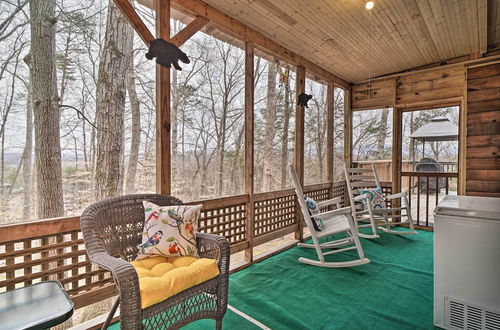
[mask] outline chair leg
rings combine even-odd
[[[223,318],[219,319],[217,319],[216,322],[216,330],[222,330],[222,328]]]
[[[101,330],[106,330],[112,320],[114,315],[115,314],[120,302],[120,298],[118,297],[114,303],[103,325],[102,324]]]
[[[413,221],[411,213],[411,209],[410,209],[408,200],[406,196],[405,196],[402,198],[405,209],[406,207],[407,218],[409,222],[409,227],[411,232],[412,232],[416,231],[414,229]]]

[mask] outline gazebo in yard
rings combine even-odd
[[[348,206],[346,182],[337,176],[344,164],[352,166],[352,112],[371,109],[392,108],[392,182],[381,182],[383,195],[400,194],[405,178],[425,176],[457,180],[457,195],[500,198],[500,4],[498,0],[409,0],[291,1],[269,0],[255,1],[233,0],[112,0],[113,4],[128,21],[147,47],[158,37],[179,48],[197,33],[206,33],[241,49],[244,55],[243,149],[241,153],[243,168],[241,193],[209,199],[188,201],[189,205],[203,204],[198,225],[198,232],[220,235],[227,239],[232,259],[229,280],[229,308],[224,318],[223,328],[264,329],[409,329],[433,327],[433,226],[415,219],[418,235],[404,237],[386,234],[377,239],[362,239],[363,249],[372,262],[355,268],[335,269],[319,268],[298,263],[297,243],[310,239],[294,191],[289,185],[281,189],[257,192],[255,187],[258,164],[255,155],[255,77],[257,56],[278,64],[277,73],[288,65],[295,80],[291,121],[294,134],[287,138],[294,143],[288,163],[293,164],[305,194],[317,201],[340,197],[342,206]],[[79,215],[0,225],[0,293],[48,280],[59,280],[74,303],[77,311],[120,294],[111,272],[92,263],[86,252]],[[435,141],[459,141],[458,173],[422,174],[402,170],[402,120],[404,112],[458,105],[460,120],[459,128],[445,118],[435,118],[412,134],[411,138],[423,143]],[[156,65],[156,194],[173,195],[173,171],[182,169],[172,161],[172,68]],[[326,92],[324,116],[317,121],[325,124],[324,148],[325,162],[323,182],[309,182],[305,160],[307,107],[297,103],[298,96],[307,92],[306,80],[321,84]],[[500,301],[492,299],[491,306],[480,306],[484,325],[488,314],[493,329],[500,329]],[[155,12],[156,31],[151,31],[137,7],[147,8]],[[100,315],[76,327],[94,329],[105,321],[107,315]],[[212,319],[185,325],[187,329],[211,329],[216,324]],[[337,92],[343,96],[343,115],[337,116],[334,98]],[[171,32],[171,18],[182,22],[184,27],[175,34]],[[338,130],[342,132],[341,153],[335,147]],[[118,330],[120,319],[116,314],[110,327]],[[176,314],[191,307],[189,298]],[[427,219],[432,210],[427,196]],[[207,288],[205,296],[215,294]]]
[[[432,118],[430,122],[424,125],[411,134],[410,138],[416,141],[420,141],[422,144],[422,158],[426,157],[425,156],[425,142],[452,141],[457,141],[459,137],[458,128],[457,126],[450,122],[449,118],[443,117],[436,117]],[[412,152],[414,159],[412,160],[415,165],[415,154],[416,156],[415,144],[413,144],[414,148]]]

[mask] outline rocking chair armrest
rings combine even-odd
[[[353,199],[353,201],[357,202],[355,201],[369,200],[369,196],[370,197],[368,193],[364,193],[366,194],[361,194],[357,196],[356,195]]]
[[[336,216],[347,214],[350,214],[352,210],[351,211],[351,207],[344,207],[342,208],[333,210],[320,213],[314,214],[311,215],[312,218],[324,218],[322,217],[330,218]]]
[[[211,234],[206,233],[196,232],[196,237],[198,253],[201,258],[209,258],[217,260],[218,267],[221,274],[229,274],[230,247],[229,243],[224,236]]]
[[[319,208],[325,207],[330,205],[335,204],[339,205],[341,202],[341,197],[336,197],[338,198],[335,198],[319,202],[317,202],[318,209]]]
[[[402,191],[402,192],[394,194],[389,195],[384,197],[384,199],[396,199],[406,197],[407,195],[406,191]]]

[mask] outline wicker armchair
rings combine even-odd
[[[120,304],[121,329],[163,329],[178,328],[197,319],[208,318],[215,319],[217,330],[222,328],[222,320],[227,309],[229,263],[230,251],[228,242],[224,237],[205,233],[196,233],[197,246],[200,257],[217,259],[220,274],[216,277],[203,283],[199,284],[145,309],[141,309],[141,302],[137,272],[129,262],[135,259],[138,251],[137,247],[141,241],[144,218],[143,200],[147,200],[159,205],[174,205],[183,204],[180,200],[172,196],[152,194],[117,196],[93,204],[84,211],[81,217],[81,227],[86,248],[91,262],[110,271],[119,290],[119,298],[113,307],[108,317],[107,324]]]

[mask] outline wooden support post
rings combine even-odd
[[[401,182],[402,160],[402,109],[394,106],[393,111],[393,125],[392,154],[392,194],[395,194],[401,191]],[[400,200],[396,199],[392,201],[392,207],[400,207]]]
[[[296,104],[295,133],[295,151],[294,164],[298,177],[301,186],[304,187],[304,130],[305,114],[304,107]],[[298,65],[296,75],[296,97],[305,92],[305,67]],[[296,216],[298,223],[298,227],[295,233],[295,239],[299,240],[303,240],[303,233],[304,221],[301,213],[300,206],[296,202]]]
[[[203,17],[198,17],[186,26],[180,31],[171,39],[171,43],[172,43],[178,47],[179,47],[192,37],[192,36],[208,23],[208,19],[207,19]]]
[[[343,152],[344,166],[348,167],[352,167],[352,113],[352,94],[351,89],[346,89],[344,95],[344,148]],[[344,206],[350,205],[350,201],[347,186],[344,186]]]
[[[465,81],[464,92],[464,97],[459,108],[459,132],[458,169],[458,182],[457,193],[460,195],[466,195],[466,159],[467,145],[466,141],[467,133],[467,97],[468,93],[467,88],[467,67],[464,70]]]
[[[352,104],[351,100],[352,94],[350,89],[345,91],[344,98],[344,162],[347,167],[352,167],[352,111],[351,104]]]
[[[245,45],[245,163],[244,174],[245,192],[249,197],[246,207],[246,238],[249,243],[248,247],[245,251],[245,261],[249,262],[253,262],[253,250],[254,224],[255,217],[254,206],[254,44],[248,41]]]
[[[171,126],[170,81],[170,69],[157,64],[156,67],[156,157],[156,191],[160,194],[171,194]],[[155,2],[156,8],[156,36],[165,40],[170,41],[170,0],[158,0]]]
[[[335,86],[333,81],[329,81],[327,85],[327,142],[326,146],[327,158],[327,165],[326,174],[327,180],[330,184],[329,194],[330,194],[329,198],[333,198],[333,191],[334,169],[334,96]]]

